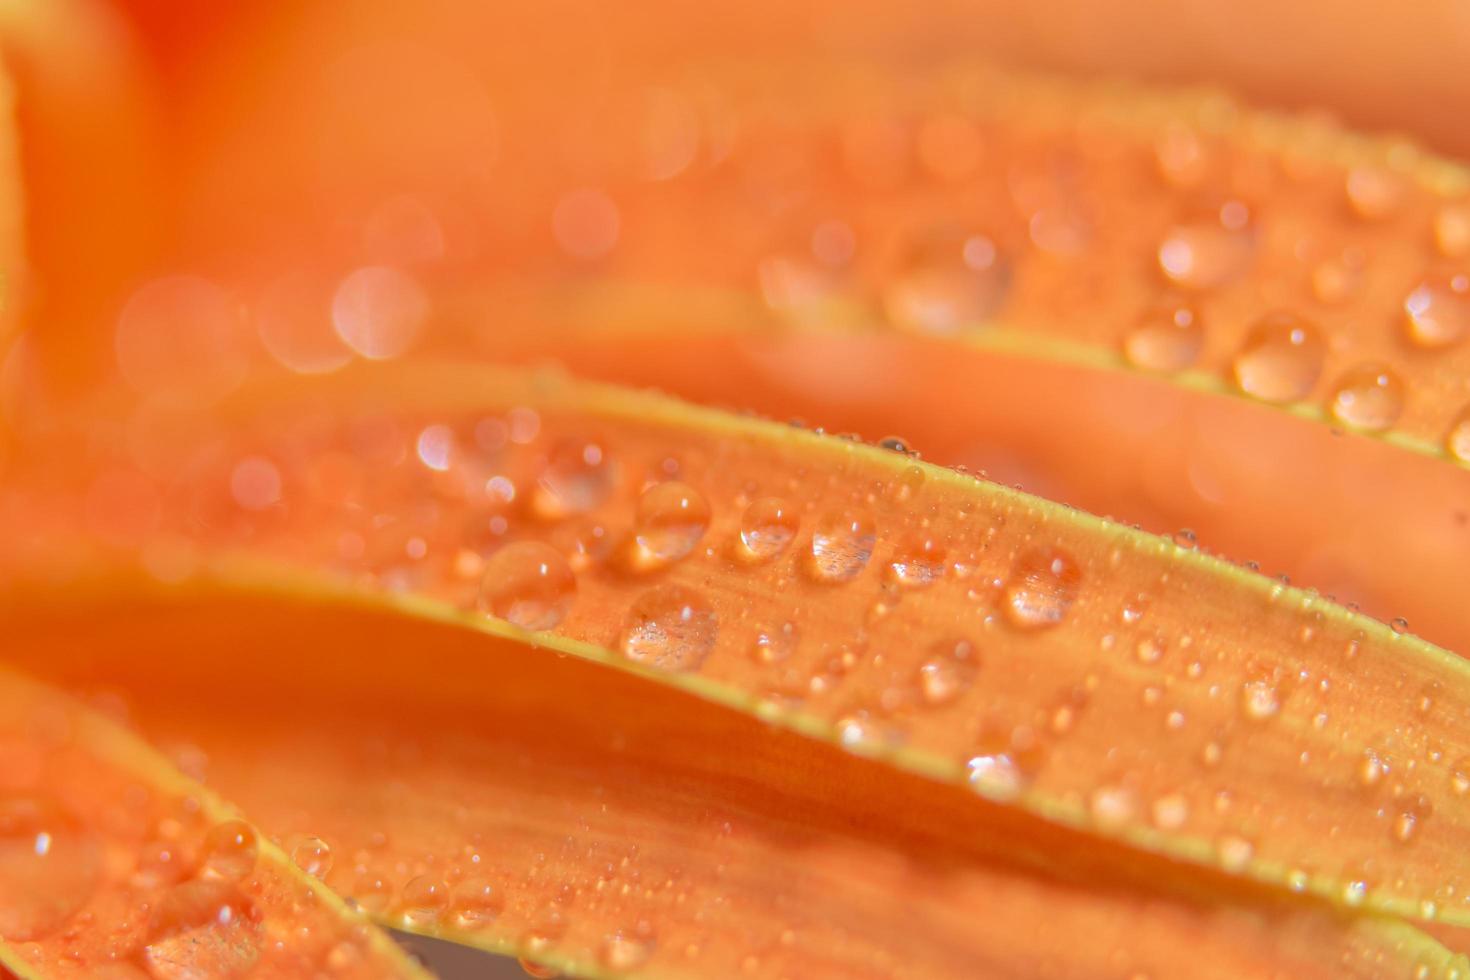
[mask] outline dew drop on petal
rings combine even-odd
[[[876,541],[876,529],[874,523],[865,515],[853,512],[840,512],[826,515],[818,522],[813,534],[808,571],[815,580],[828,583],[844,583],[856,578],[868,566]]]
[[[1440,254],[1447,258],[1462,258],[1470,255],[1470,203],[1460,202],[1445,205],[1436,213],[1433,224],[1435,244]]]
[[[505,545],[491,555],[485,562],[478,603],[481,610],[523,629],[537,631],[553,629],[562,622],[574,603],[577,589],[576,577],[564,556],[550,545],[537,541],[520,541]]]
[[[630,609],[620,641],[620,649],[627,658],[637,663],[672,671],[693,671],[698,669],[713,649],[718,636],[718,623],[714,611],[698,593],[680,586],[664,585],[647,591],[637,598]]]
[[[740,532],[740,556],[753,563],[771,560],[786,550],[795,537],[800,525],[799,516],[795,508],[780,498],[764,497],[753,501],[742,514]]]
[[[1244,715],[1251,720],[1263,721],[1273,717],[1280,711],[1280,694],[1276,686],[1265,680],[1248,681],[1241,687],[1241,708]]]
[[[1009,802],[1019,798],[1025,787],[1025,780],[1019,767],[1010,755],[1005,753],[978,754],[967,761],[968,781],[971,788],[985,798],[1000,802]]]
[[[367,266],[354,270],[342,280],[332,298],[331,315],[336,334],[355,352],[366,359],[383,360],[399,357],[414,345],[429,317],[430,303],[427,293],[413,277],[396,268],[387,266]]]
[[[1008,621],[1014,626],[1024,629],[1039,629],[1053,627],[1061,623],[1080,592],[1081,571],[1069,554],[1059,548],[1031,548],[1018,556],[1004,590],[1004,611]]]
[[[1418,346],[1431,349],[1448,347],[1458,343],[1470,332],[1470,274],[1458,273],[1427,278],[1417,285],[1404,300],[1405,321],[1404,325],[1408,339]]]
[[[201,876],[227,882],[234,882],[245,878],[254,868],[257,860],[258,846],[255,831],[249,824],[238,820],[229,820],[214,826],[206,835]]]
[[[1452,424],[1446,435],[1445,446],[1450,455],[1462,463],[1470,463],[1470,407],[1461,411]]]
[[[621,973],[637,969],[647,962],[653,954],[655,946],[650,930],[621,930],[605,937],[598,947],[598,961],[604,968],[615,973]]]
[[[410,879],[403,887],[401,898],[401,915],[404,923],[408,928],[429,926],[438,922],[449,906],[451,894],[449,885],[443,880],[431,874],[423,874]]]
[[[1124,825],[1132,820],[1137,810],[1137,798],[1133,791],[1124,786],[1101,786],[1093,792],[1089,799],[1089,809],[1094,822],[1102,828],[1115,829]]]
[[[472,929],[481,928],[497,920],[503,911],[505,903],[501,891],[488,877],[481,875],[471,875],[461,880],[455,885],[450,905],[456,924],[461,928]]]
[[[943,577],[946,566],[946,550],[934,537],[918,536],[903,543],[896,549],[887,569],[887,579],[900,587],[911,589],[926,588]]]
[[[1248,232],[1210,223],[1197,223],[1178,226],[1170,230],[1160,244],[1157,253],[1158,266],[1169,281],[1186,289],[1204,291],[1216,288],[1236,280],[1247,270],[1254,249]]]
[[[682,482],[670,481],[650,486],[640,497],[636,512],[635,539],[642,553],[652,564],[661,565],[677,561],[687,556],[704,536],[711,520],[711,509],[703,495],[696,489]]]
[[[1146,312],[1130,330],[1124,340],[1124,353],[1129,362],[1135,366],[1149,371],[1170,372],[1180,371],[1194,365],[1203,347],[1204,335],[1200,317],[1193,307],[1182,303],[1171,302],[1158,305]]]
[[[983,235],[965,236],[938,236],[921,244],[903,267],[889,278],[882,288],[882,303],[889,321],[899,329],[912,333],[932,335],[951,335],[983,326],[993,317],[1005,300],[1010,286],[1010,265],[999,255],[993,242]]]
[[[1253,326],[1233,360],[1234,380],[1242,392],[1268,402],[1289,402],[1305,398],[1315,385],[1321,372],[1326,352],[1326,345],[1316,327],[1292,314],[1280,312],[1266,315]]]
[[[966,640],[942,640],[931,649],[931,655],[920,666],[917,672],[917,681],[921,702],[929,706],[939,706],[951,703],[961,696],[973,683],[978,663],[973,644]]]
[[[557,519],[590,512],[606,501],[617,485],[620,470],[614,459],[596,442],[572,439],[560,442],[553,448],[546,464],[538,476],[533,505],[538,515],[546,519]]]
[[[1366,364],[1351,369],[1338,379],[1332,390],[1330,409],[1332,416],[1343,424],[1366,431],[1382,431],[1394,426],[1404,407],[1405,387],[1398,375],[1383,364]]]
[[[332,867],[333,855],[330,846],[319,837],[307,837],[300,841],[293,847],[291,855],[294,864],[305,873],[317,878],[324,878]]]

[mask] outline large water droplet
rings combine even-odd
[[[539,541],[520,541],[501,547],[485,563],[479,598],[479,609],[524,629],[536,631],[554,629],[565,617],[575,600],[577,585],[575,576],[565,558],[554,548]]]
[[[1396,422],[1404,407],[1405,387],[1399,376],[1386,366],[1379,364],[1367,364],[1350,369],[1335,384],[1329,408],[1333,417],[1346,425],[1368,431],[1384,431]]]
[[[888,579],[899,586],[913,589],[924,588],[939,580],[944,575],[946,560],[946,551],[935,537],[921,535],[907,540],[896,549],[887,571]]]
[[[542,518],[555,519],[589,512],[607,500],[617,485],[619,468],[599,443],[579,440],[567,440],[558,444],[552,451],[546,465],[539,476],[533,502],[534,509]]]
[[[458,883],[454,888],[451,907],[456,923],[460,928],[471,929],[481,928],[497,920],[504,908],[504,899],[499,888],[487,877],[480,875],[471,875]]]
[[[1010,283],[1009,265],[997,254],[996,246],[987,238],[979,235],[967,236],[937,236],[921,244],[909,258],[903,269],[894,274],[883,287],[882,299],[886,315],[896,327],[909,332],[934,335],[950,335],[985,325],[1004,302]]]
[[[0,935],[16,943],[40,937],[56,929],[86,904],[96,889],[102,868],[102,851],[96,838],[78,832],[42,801],[12,796],[0,800]]]
[[[1292,314],[1277,312],[1265,316],[1251,329],[1232,362],[1236,384],[1245,394],[1270,402],[1288,402],[1302,399],[1310,393],[1321,372],[1326,352],[1326,346],[1317,328]]]
[[[410,879],[403,887],[401,899],[403,921],[408,928],[429,926],[438,922],[449,906],[451,893],[448,884],[443,880],[431,874],[423,874]]]
[[[868,565],[876,540],[876,527],[866,515],[853,512],[842,512],[828,515],[820,520],[813,534],[808,570],[815,579],[822,582],[839,583],[850,581],[858,576]]]
[[[1058,548],[1032,548],[1018,556],[1004,591],[1004,613],[1012,625],[1025,629],[1041,629],[1055,626],[1062,622],[1080,592],[1081,571],[1069,554]]]
[[[1408,294],[1404,302],[1405,318],[1404,325],[1408,338],[1418,346],[1435,349],[1451,346],[1461,341],[1470,331],[1470,275],[1459,273],[1426,278]]]
[[[1146,370],[1165,372],[1180,371],[1193,365],[1199,357],[1204,341],[1203,329],[1198,313],[1190,306],[1182,303],[1170,302],[1156,306],[1145,313],[1129,332],[1124,341],[1124,354],[1131,363]]]
[[[1009,753],[991,753],[974,756],[967,761],[968,780],[972,789],[986,798],[1000,802],[1013,801],[1020,796],[1025,786],[1024,774]]]
[[[158,980],[197,980],[202,977],[228,978],[245,976],[254,968],[259,959],[260,943],[258,920],[246,899],[225,882],[194,880],[175,886],[155,906],[150,917],[148,942],[143,951],[143,961],[150,974]]]
[[[292,849],[291,857],[296,866],[307,874],[320,879],[325,877],[332,867],[333,857],[330,845],[319,837],[307,837],[298,842]]]
[[[621,930],[605,937],[598,949],[598,958],[601,965],[611,971],[618,973],[634,970],[646,963],[655,950],[651,930],[644,929]]]
[[[715,613],[701,595],[680,586],[663,585],[643,593],[631,607],[619,645],[625,656],[636,662],[666,670],[681,671],[697,670],[713,649],[718,636],[718,623]]]
[[[249,824],[239,820],[230,820],[214,826],[206,836],[201,876],[227,882],[240,881],[254,869],[257,859],[258,846],[255,831]]]
[[[752,657],[759,663],[770,665],[786,661],[794,653],[798,643],[799,634],[794,624],[789,621],[778,626],[758,631],[751,649]]]
[[[683,482],[671,481],[650,486],[640,497],[636,514],[635,539],[640,550],[641,564],[647,567],[660,567],[686,557],[703,536],[709,525],[711,514],[710,505],[697,490]]]
[[[783,552],[795,537],[800,523],[796,510],[783,500],[771,496],[754,500],[742,514],[740,534],[740,556],[752,562],[760,562],[770,560]]]

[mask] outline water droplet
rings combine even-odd
[[[868,565],[876,540],[876,530],[872,521],[864,515],[851,512],[843,512],[829,515],[821,520],[814,531],[811,546],[811,555],[807,567],[812,576],[819,581],[831,583],[845,583],[857,577]]]
[[[754,659],[761,664],[775,664],[788,660],[795,650],[798,642],[798,634],[794,624],[787,622],[773,628],[760,630],[757,634],[751,651]]]
[[[796,510],[780,498],[765,497],[756,500],[747,507],[742,516],[740,534],[740,556],[751,562],[767,561],[782,553],[790,544],[798,531],[800,521]]]
[[[1349,906],[1357,906],[1362,904],[1367,895],[1367,882],[1360,880],[1353,880],[1344,884],[1341,893],[1344,903]]]
[[[519,958],[518,964],[524,973],[535,980],[553,980],[561,976],[560,972],[555,968],[537,963],[525,958]]]
[[[1387,768],[1375,752],[1368,750],[1364,755],[1358,767],[1359,782],[1365,787],[1372,787],[1379,783]]]
[[[522,541],[509,544],[496,551],[485,563],[478,603],[481,610],[524,629],[535,631],[554,629],[565,618],[576,597],[577,581],[566,559],[554,548],[539,541]]]
[[[1354,213],[1367,220],[1381,220],[1393,215],[1404,198],[1406,189],[1403,179],[1391,172],[1374,167],[1355,167],[1348,172],[1345,182],[1346,197]]]
[[[1302,399],[1310,393],[1320,374],[1327,349],[1317,328],[1292,314],[1277,312],[1265,316],[1251,329],[1233,361],[1234,378],[1241,391],[1256,398],[1273,402],[1288,402]]]
[[[1004,302],[1010,286],[1009,264],[999,257],[994,244],[984,236],[937,235],[919,245],[902,268],[887,281],[882,292],[882,302],[888,319],[899,329],[913,333],[929,335],[951,335],[985,325]]]
[[[1409,340],[1418,346],[1434,349],[1444,348],[1460,342],[1470,330],[1470,275],[1461,273],[1426,278],[1408,294],[1404,302],[1405,317],[1404,326]]]
[[[244,878],[253,871],[257,860],[258,848],[255,831],[248,823],[238,820],[229,820],[214,826],[205,837],[203,863],[200,876],[227,882],[235,882]]]
[[[333,296],[331,312],[333,324],[338,335],[351,349],[364,358],[380,360],[394,358],[406,352],[417,340],[429,316],[430,302],[427,294],[415,279],[403,271],[387,266],[368,266],[356,270],[344,278]]]
[[[481,928],[499,918],[504,908],[504,899],[500,891],[489,878],[481,875],[471,875],[458,883],[453,890],[451,909],[456,923],[460,928],[471,929]]]
[[[1447,450],[1453,457],[1461,462],[1470,463],[1470,408],[1466,408],[1458,415],[1446,435],[1445,444]]]
[[[250,973],[258,962],[260,950],[258,917],[253,913],[247,900],[225,882],[194,880],[173,887],[155,904],[149,919],[148,941],[143,951],[143,963],[155,980],[194,980],[201,977],[240,977]]]
[[[631,607],[619,645],[625,656],[638,663],[672,671],[696,671],[713,649],[718,636],[718,623],[714,610],[696,593],[680,586],[665,585],[646,591]]]
[[[987,798],[999,802],[1010,802],[1020,797],[1025,785],[1022,772],[1010,754],[1003,753],[977,755],[967,760],[968,783],[974,791]]]
[[[1402,843],[1409,843],[1413,838],[1418,822],[1415,813],[1404,811],[1395,818],[1392,830],[1393,838]]]
[[[932,648],[931,655],[918,668],[918,687],[922,702],[933,707],[953,702],[971,685],[978,665],[978,660],[973,645],[969,640],[942,640]]]
[[[1241,691],[1241,708],[1247,718],[1260,721],[1274,717],[1280,710],[1280,696],[1277,688],[1267,681],[1259,680],[1243,683]]]
[[[552,215],[552,229],[558,245],[571,257],[586,261],[600,259],[611,253],[618,241],[621,229],[621,215],[615,203],[604,193],[596,189],[582,188],[567,193],[558,200]]]
[[[1202,323],[1198,314],[1191,306],[1175,301],[1155,306],[1146,312],[1126,335],[1124,342],[1124,355],[1134,366],[1147,370],[1163,372],[1173,372],[1186,369],[1196,362],[1203,346],[1204,334]]]
[[[1254,848],[1250,841],[1236,835],[1223,835],[1216,842],[1217,856],[1221,867],[1230,873],[1239,873],[1247,867],[1254,854]]]
[[[1157,258],[1160,269],[1170,281],[1186,289],[1202,291],[1219,287],[1237,279],[1246,269],[1252,257],[1253,245],[1251,237],[1245,229],[1233,229],[1219,224],[1202,222],[1178,226],[1168,233],[1158,248]]]
[[[621,930],[604,938],[598,949],[598,958],[601,965],[609,970],[616,972],[624,972],[636,969],[648,961],[654,951],[654,944],[650,930],[633,930]]]
[[[291,853],[293,863],[304,872],[319,879],[325,877],[332,867],[333,855],[330,846],[322,839],[315,837],[307,837],[296,844]]]
[[[1392,631],[1396,634],[1402,635],[1409,631],[1409,623],[1404,617],[1396,617],[1390,621],[1389,625]]]
[[[1137,802],[1136,795],[1126,787],[1114,786],[1103,786],[1094,791],[1089,800],[1089,809],[1094,821],[1098,826],[1109,829],[1119,828],[1132,820],[1137,810]]]
[[[900,586],[913,589],[924,588],[939,580],[944,574],[946,562],[946,551],[937,540],[931,537],[919,537],[908,540],[897,548],[887,570],[887,579]]]
[[[1022,629],[1036,629],[1052,627],[1062,622],[1079,593],[1082,575],[1080,569],[1066,552],[1056,548],[1034,548],[1022,553],[1017,559],[1004,592],[1004,610],[1009,622]]]
[[[553,449],[546,465],[539,475],[533,502],[534,509],[544,519],[557,519],[590,512],[607,500],[617,485],[620,468],[598,443],[579,440],[568,440],[560,443]]]
[[[424,874],[412,878],[404,885],[401,898],[401,915],[405,926],[409,928],[430,926],[437,923],[450,904],[450,889],[447,883],[431,874]]]
[[[1154,825],[1164,830],[1176,830],[1183,826],[1188,819],[1189,811],[1188,802],[1182,794],[1174,793],[1155,799],[1151,811]]]
[[[1382,364],[1367,364],[1351,369],[1339,379],[1333,389],[1330,410],[1334,418],[1346,425],[1366,431],[1382,431],[1391,427],[1397,420],[1403,409],[1405,391],[1403,383],[1392,370]]]
[[[704,535],[709,525],[711,514],[709,504],[697,490],[683,482],[672,481],[657,484],[647,489],[640,498],[636,515],[635,538],[640,550],[640,567],[661,567],[686,557]]]
[[[1448,258],[1459,258],[1470,255],[1470,203],[1445,204],[1435,215],[1433,227],[1435,242],[1440,254]]]

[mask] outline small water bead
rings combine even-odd
[[[1404,407],[1405,387],[1399,376],[1386,366],[1379,364],[1367,364],[1351,369],[1338,380],[1333,389],[1330,405],[1331,415],[1343,424],[1366,431],[1382,431],[1388,429],[1397,421]]]
[[[1058,548],[1031,548],[1017,558],[1003,593],[1005,614],[1011,625],[1024,629],[1044,629],[1060,624],[1079,595],[1082,573],[1070,555]]]
[[[193,880],[174,886],[156,902],[149,917],[147,942],[142,951],[142,963],[156,980],[193,980],[200,977],[235,977],[248,975],[255,967],[260,957],[260,939],[258,918],[247,901],[232,888],[219,881]]]
[[[806,566],[814,579],[827,583],[844,583],[856,578],[868,566],[877,538],[875,524],[865,515],[851,511],[826,515],[818,524],[813,533],[810,558]]]
[[[1221,868],[1232,873],[1239,873],[1247,867],[1254,855],[1254,845],[1244,838],[1234,835],[1223,835],[1216,842],[1216,852]]]
[[[386,876],[370,869],[364,869],[357,874],[349,894],[352,901],[358,908],[367,914],[376,916],[387,910],[393,899],[394,887],[391,880]]]
[[[1089,809],[1095,823],[1102,828],[1115,829],[1124,825],[1132,820],[1137,810],[1137,798],[1132,790],[1121,786],[1103,786],[1094,791],[1089,798]]]
[[[1346,197],[1353,212],[1363,219],[1374,221],[1381,220],[1392,216],[1404,199],[1407,189],[1403,178],[1389,171],[1375,167],[1354,167],[1348,173],[1345,180]]]
[[[576,577],[567,561],[556,549],[540,541],[522,541],[504,545],[486,560],[478,601],[481,610],[526,630],[538,631],[553,629],[562,622],[574,603],[577,589]]]
[[[380,360],[395,358],[406,352],[417,340],[430,314],[430,299],[422,286],[407,273],[391,266],[368,266],[355,270],[341,281],[332,299],[331,316],[336,333],[348,347],[364,358]]]
[[[902,269],[893,275],[882,288],[882,303],[889,321],[900,330],[923,335],[951,335],[985,325],[1003,304],[1009,291],[1011,277],[1009,264],[1000,258],[993,241],[981,235],[964,236],[935,235],[917,246]]]
[[[655,947],[651,929],[646,926],[629,930],[621,930],[605,937],[598,949],[598,961],[604,968],[619,973],[634,970],[645,964],[653,955]]]
[[[1158,264],[1165,277],[1174,284],[1189,290],[1204,291],[1219,287],[1239,278],[1246,270],[1253,255],[1253,240],[1245,228],[1230,228],[1223,224],[1202,222],[1178,226],[1171,230],[1160,244],[1157,253]]]
[[[536,490],[533,496],[533,506],[539,516],[552,520],[590,512],[605,502],[616,488],[620,468],[599,443],[580,440],[564,440],[554,447],[544,468],[538,476]]]
[[[1426,278],[1410,292],[1404,301],[1405,318],[1404,325],[1408,339],[1418,346],[1431,349],[1440,349],[1459,343],[1470,331],[1470,274],[1457,273]]]
[[[774,497],[764,497],[754,501],[745,509],[741,519],[739,556],[753,563],[771,560],[786,550],[794,539],[800,526],[800,520],[796,509],[782,499]]]
[[[919,537],[908,540],[897,549],[887,569],[887,578],[895,584],[905,588],[916,589],[928,587],[943,576],[946,566],[947,553],[938,541],[931,537]]]
[[[1197,361],[1204,342],[1204,330],[1199,314],[1191,306],[1181,303],[1171,302],[1155,306],[1143,314],[1124,338],[1124,354],[1130,363],[1145,370],[1164,372],[1173,372],[1186,369]]]
[[[1155,799],[1151,809],[1152,820],[1157,828],[1165,830],[1177,830],[1185,824],[1189,815],[1189,805],[1184,796],[1178,792]]]
[[[1445,204],[1436,214],[1433,224],[1434,240],[1440,254],[1448,258],[1460,258],[1470,255],[1470,203]]]
[[[1392,631],[1396,634],[1402,635],[1409,631],[1409,623],[1404,617],[1396,617],[1390,621],[1389,625]]]
[[[412,878],[404,885],[401,898],[403,924],[409,928],[429,926],[437,923],[449,907],[451,893],[447,882],[430,874],[424,874]]]
[[[1234,380],[1242,392],[1265,401],[1286,402],[1300,400],[1309,394],[1320,376],[1326,353],[1326,345],[1316,327],[1291,313],[1277,312],[1266,315],[1253,326],[1233,360]]]
[[[769,665],[783,662],[789,659],[795,651],[798,641],[798,633],[794,623],[786,622],[777,627],[760,630],[757,634],[751,649],[752,657],[759,663]]]
[[[1241,686],[1241,708],[1245,716],[1253,720],[1262,721],[1273,717],[1280,711],[1280,695],[1278,689],[1268,681],[1259,680],[1247,682]]]
[[[315,837],[307,837],[296,844],[291,853],[293,863],[304,872],[316,878],[324,878],[332,867],[333,855],[330,846],[322,839]]]
[[[562,975],[556,968],[537,963],[527,958],[520,958],[517,963],[524,973],[535,980],[554,980]]]
[[[499,888],[487,877],[480,875],[472,875],[460,881],[454,888],[450,908],[457,926],[466,929],[481,928],[497,920],[504,910],[504,898]]]
[[[227,882],[235,882],[243,879],[253,871],[257,861],[258,845],[255,831],[248,823],[238,820],[229,820],[215,826],[206,834],[201,877]]]
[[[693,671],[698,669],[713,649],[718,636],[718,624],[715,612],[699,594],[679,586],[663,585],[643,593],[631,607],[620,641],[620,649],[627,658],[641,664],[671,671]]]
[[[978,659],[973,645],[969,640],[942,640],[932,648],[932,654],[918,668],[918,688],[922,702],[930,706],[939,706],[953,702],[972,684],[978,665]]]
[[[1010,754],[1006,753],[978,754],[967,761],[968,781],[971,788],[985,798],[999,802],[1010,802],[1019,798],[1025,787],[1026,780],[1020,768]]]
[[[640,556],[647,564],[658,566],[678,561],[690,553],[706,532],[711,518],[711,509],[704,496],[691,486],[677,481],[669,481],[649,487],[640,497],[636,514],[635,538],[640,550]]]

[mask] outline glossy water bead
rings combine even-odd
[[[553,547],[540,541],[520,541],[503,546],[486,560],[479,597],[479,609],[527,630],[549,630],[561,623],[573,605],[577,589],[576,577],[566,559]]]

